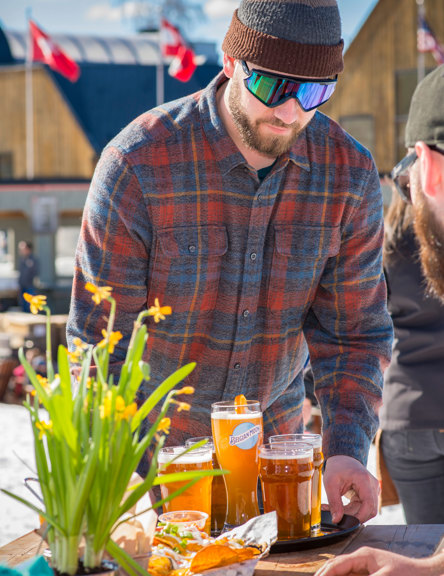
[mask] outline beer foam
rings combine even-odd
[[[212,449],[207,449],[209,450],[201,451],[197,450],[193,452],[189,452],[181,456],[177,457],[178,452],[164,453],[160,452],[158,455],[158,463],[163,464],[168,463],[175,458],[174,464],[197,464],[209,462],[212,462]]]
[[[262,412],[258,411],[252,412],[248,412],[240,414],[224,411],[219,412],[215,412],[211,413],[211,418],[217,420],[242,420],[257,419],[262,417]]]
[[[305,450],[298,453],[298,452],[289,453],[288,450],[280,452],[281,451],[273,449],[273,453],[264,453],[260,451],[259,457],[262,459],[271,460],[306,460],[312,461],[312,452],[309,450]]]

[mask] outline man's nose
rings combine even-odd
[[[290,125],[297,121],[301,121],[305,113],[300,106],[296,99],[297,98],[289,98],[286,102],[274,108],[274,116],[286,124]]]

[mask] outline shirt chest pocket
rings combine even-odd
[[[281,314],[288,314],[289,318],[300,316],[311,302],[328,259],[337,255],[340,247],[340,228],[298,225],[283,225],[274,227],[274,248],[268,286],[268,308],[272,313]]]
[[[222,257],[227,252],[228,244],[226,228],[223,226],[211,225],[209,226],[191,226],[171,228],[160,230],[157,235],[157,242],[154,261],[149,282],[149,291],[148,304],[150,305],[156,296],[166,305],[171,305],[174,315],[195,310],[200,313],[207,313],[214,309],[218,292]]]

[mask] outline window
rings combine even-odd
[[[75,253],[80,231],[80,226],[60,226],[56,232],[55,245],[56,256],[55,261],[55,268],[56,276],[61,277],[72,277],[74,270]]]
[[[10,152],[0,152],[0,180],[11,180],[13,177],[13,154]]]

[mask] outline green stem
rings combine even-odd
[[[85,537],[85,543],[84,560],[83,560],[85,568],[90,569],[100,566],[103,556],[104,550],[103,548],[97,551],[95,549],[94,545],[95,537],[91,534],[87,534]]]
[[[46,352],[47,374],[48,382],[51,383],[54,378],[54,372],[52,360],[51,339],[51,315],[49,307],[45,306],[42,308],[45,310],[47,318],[46,319]]]
[[[79,535],[72,535],[65,537],[57,533],[53,548],[51,549],[52,555],[51,563],[53,567],[61,573],[65,573],[72,576],[76,574],[78,569],[78,557]]]
[[[104,358],[103,363],[102,370],[103,374],[103,378],[107,381],[108,377],[109,353],[109,336],[111,333],[114,325],[116,312],[116,302],[114,298],[110,297],[107,300],[111,306],[107,327],[107,331],[106,342],[103,357]]]
[[[130,341],[128,347],[128,352],[131,351],[134,345],[134,341],[138,332],[142,325],[142,320],[147,317],[148,317],[148,310],[146,310],[139,313],[139,314],[136,321],[135,320],[133,330],[132,332]]]

